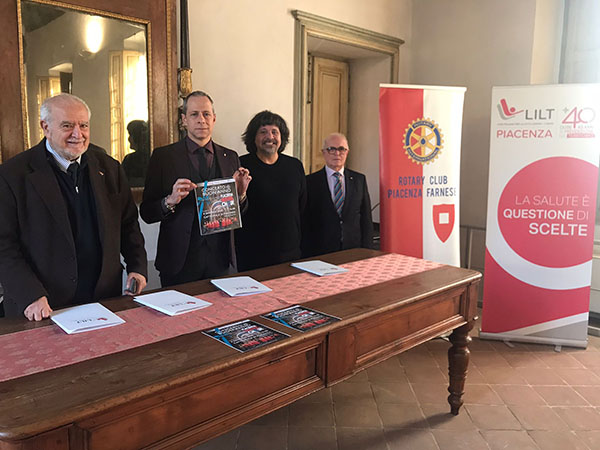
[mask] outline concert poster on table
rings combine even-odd
[[[262,317],[282,324],[290,328],[303,332],[323,326],[340,320],[339,318],[298,305],[296,305],[291,307],[269,313],[261,316]]]
[[[228,346],[242,352],[244,352],[277,342],[290,336],[250,320],[242,321],[222,326],[202,332],[204,334],[223,343]]]
[[[199,217],[200,231],[200,235],[208,235],[242,227],[238,195],[234,178],[209,180],[199,184],[195,191],[198,219]]]

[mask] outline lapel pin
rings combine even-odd
[[[102,176],[104,176],[104,173],[101,171],[99,171],[99,174]]]

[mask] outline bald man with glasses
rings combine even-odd
[[[307,176],[307,205],[303,219],[303,251],[305,256],[309,257],[341,250],[360,247],[373,248],[373,226],[371,212],[371,205],[365,175],[345,168],[349,147],[346,137],[340,133],[332,133],[324,141],[322,150],[326,165],[323,169]]]

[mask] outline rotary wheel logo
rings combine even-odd
[[[437,158],[443,147],[443,136],[437,124],[429,119],[418,119],[412,122],[405,131],[404,138],[404,148],[409,158],[414,162],[418,164],[428,164]]]

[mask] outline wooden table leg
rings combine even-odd
[[[466,324],[454,330],[449,338],[452,345],[448,351],[449,371],[449,378],[450,378],[448,391],[450,392],[448,399],[451,409],[452,415],[458,415],[460,407],[463,405],[462,395],[464,394],[464,387],[466,378],[470,352],[467,345],[472,341],[469,333],[474,325],[474,321],[471,321]]]

